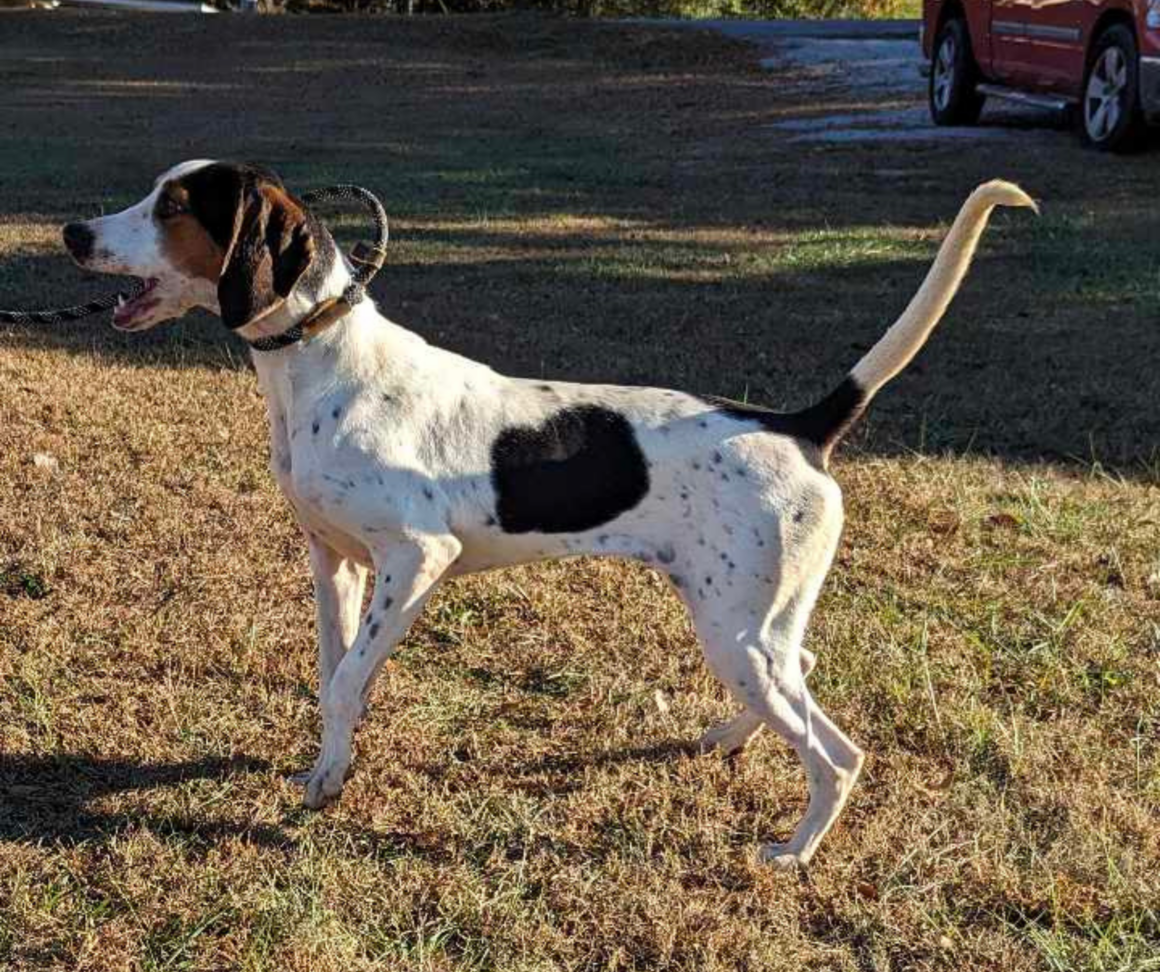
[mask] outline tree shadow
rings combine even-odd
[[[642,273],[614,242],[597,257],[572,240],[547,252],[501,255],[452,267],[402,260],[387,268],[371,289],[386,314],[438,345],[490,365],[503,373],[531,377],[665,387],[748,400],[786,411],[807,406],[828,392],[899,314],[927,272],[927,257],[870,259],[846,266],[772,270],[746,279]],[[977,259],[961,293],[928,347],[877,399],[847,446],[876,454],[946,453],[992,456],[1020,464],[1047,461],[1086,469],[1097,463],[1132,477],[1156,478],[1160,414],[1154,407],[1159,388],[1160,335],[1145,307],[1152,276],[1146,250],[1130,265],[1115,257],[1135,246],[1139,226],[1107,233],[1085,258],[1095,263],[1106,253],[1107,266],[1082,268],[1073,251],[1027,255],[1025,234],[1004,235]],[[116,333],[102,317],[60,325],[12,325],[6,341],[25,348],[100,356],[127,367],[249,368],[248,350],[210,315],[198,313],[138,336]],[[19,259],[4,271],[51,282],[67,273],[41,256]],[[666,256],[679,265],[696,261],[696,243],[666,243]],[[476,240],[466,231],[455,236],[456,247],[491,247],[495,237]],[[82,299],[85,291],[61,284],[63,300]],[[1007,296],[998,308],[990,292],[998,285]]]

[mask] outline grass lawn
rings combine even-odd
[[[1051,128],[973,143],[793,144],[768,124],[808,112],[884,106],[788,73],[757,73],[746,50],[708,35],[512,16],[466,20],[151,17],[61,12],[0,14],[0,306],[67,304],[108,285],[69,266],[56,239],[60,222],[133,202],[170,163],[194,156],[263,160],[301,190],[346,180],[376,189],[393,215],[390,259],[374,288],[386,313],[430,339],[516,374],[665,385],[796,408],[825,393],[905,306],[964,196],[986,177],[1012,177],[1043,202],[1044,215],[999,213],[962,294],[919,361],[885,391],[836,462],[849,525],[806,643],[820,656],[813,691],[870,757],[860,786],[806,875],[779,874],[753,861],[759,840],[786,837],[806,799],[795,757],[768,734],[737,760],[694,756],[690,743],[733,707],[704,667],[682,608],[656,573],[612,561],[562,561],[447,584],[384,672],[356,744],[356,769],[340,805],[310,814],[283,775],[310,764],[318,739],[312,604],[305,548],[268,472],[264,409],[245,355],[210,318],[194,318],[134,340],[100,322],[0,331],[0,967],[15,970],[704,970],[1160,970],[1160,363],[1157,156],[1105,159]],[[57,458],[55,476],[33,463],[39,453]]]

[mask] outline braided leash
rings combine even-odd
[[[352,262],[356,264],[349,290],[354,297],[352,303],[358,303],[364,296],[366,287],[385,261],[389,232],[387,215],[379,199],[368,190],[360,186],[343,184],[308,192],[301,198],[308,203],[353,200],[363,205],[374,221],[376,233],[374,243],[369,245],[358,244],[352,254]],[[352,294],[357,289],[357,297]]]
[[[144,289],[144,281],[136,281],[126,290],[102,296],[83,304],[60,308],[36,311],[26,311],[0,310],[0,323],[31,324],[56,324],[80,319],[116,307],[120,300],[128,301],[139,295]]]
[[[386,213],[379,199],[363,187],[352,185],[336,185],[307,193],[302,198],[306,203],[352,200],[359,202],[369,211],[375,223],[376,231],[374,244],[357,244],[350,258],[354,266],[351,283],[345,290],[342,298],[350,307],[364,300],[366,286],[385,262],[387,244],[389,233]],[[0,310],[0,323],[25,324],[55,324],[82,319],[116,307],[119,302],[132,300],[144,291],[144,281],[135,281],[126,289],[96,298],[86,303],[66,307],[33,311]],[[296,325],[282,335],[248,343],[257,350],[274,350],[297,342],[303,335],[302,325]]]

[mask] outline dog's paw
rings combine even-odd
[[[761,727],[752,723],[744,713],[730,721],[714,727],[705,732],[701,737],[698,744],[698,750],[703,755],[717,750],[724,756],[732,756],[740,753]]]
[[[726,723],[707,730],[700,738],[698,742],[698,752],[703,755],[719,750],[725,756],[733,755],[743,750],[748,737],[738,739],[736,732],[731,732],[732,724]]]
[[[805,862],[791,849],[789,844],[781,843],[770,843],[762,846],[759,851],[758,858],[760,862],[770,865],[779,870],[789,871],[805,867]]]
[[[318,810],[335,801],[340,797],[350,768],[339,766],[336,762],[331,764],[318,766],[310,773],[305,785],[303,803],[307,808]]]

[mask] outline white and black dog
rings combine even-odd
[[[518,379],[436,347],[383,317],[369,300],[357,303],[328,327],[280,350],[253,354],[269,413],[273,471],[307,537],[316,590],[323,735],[320,756],[305,782],[305,804],[316,808],[339,796],[350,766],[352,735],[375,676],[439,583],[447,577],[549,557],[608,555],[639,559],[667,575],[692,614],[708,665],[745,709],[732,721],[707,733],[702,744],[734,752],[767,723],[795,749],[806,769],[811,800],[789,842],[763,847],[763,858],[784,865],[807,862],[841,811],[863,763],[863,753],[826,716],[805,685],[814,658],[801,646],[807,621],[835,552],[844,518],[840,488],[826,470],[830,453],[879,389],[918,352],[960,285],[993,206],[1035,206],[1017,186],[997,181],[980,186],[965,202],[923,284],[903,314],[831,394],[803,411],[790,414],[675,391]],[[351,267],[321,223],[269,171],[247,165],[194,160],[165,172],[142,201],[119,213],[64,227],[65,244],[82,267],[145,278],[145,292],[115,312],[116,327],[141,331],[199,305],[220,314],[225,325],[251,342],[283,334],[345,290]],[[374,590],[363,615],[365,582],[373,569]]]

